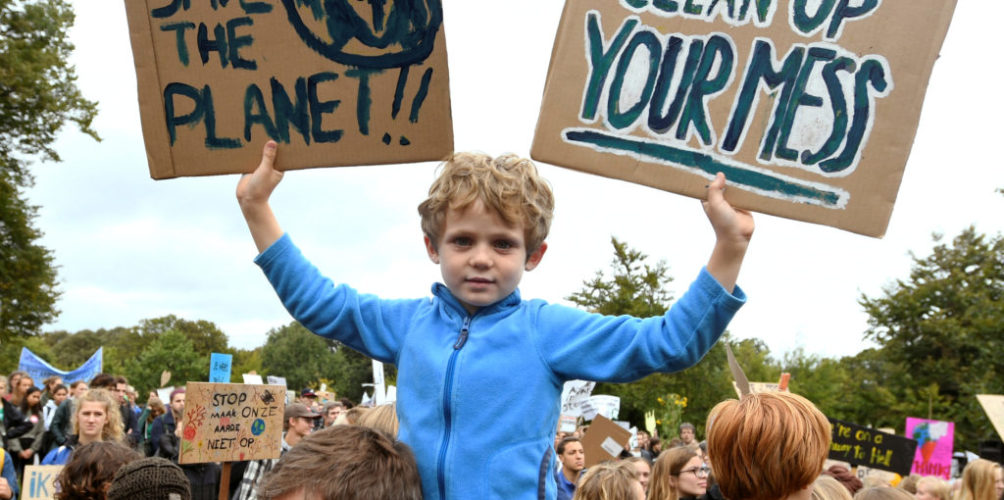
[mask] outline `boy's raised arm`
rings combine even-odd
[[[719,172],[708,187],[707,198],[702,203],[706,214],[716,234],[716,243],[706,269],[730,294],[734,289],[742,261],[754,230],[754,222],[750,212],[734,208],[724,199],[725,175]]]
[[[268,141],[263,148],[262,158],[260,163],[253,173],[242,176],[237,187],[236,195],[243,214],[258,250],[260,254],[282,236],[283,232],[268,203],[271,194],[282,178],[283,173],[274,169],[274,162],[276,157],[277,145],[274,141]]]

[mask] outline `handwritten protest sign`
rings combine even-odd
[[[835,419],[829,417],[832,431],[831,447],[828,455],[829,459],[895,472],[904,476],[910,473],[917,442],[911,439]]]
[[[597,415],[591,424],[587,433],[580,439],[583,447],[585,456],[585,464],[587,468],[607,460],[617,459],[622,452],[630,447],[631,432],[602,415]]]
[[[584,403],[588,401],[592,391],[596,383],[591,381],[581,380],[572,380],[564,382],[561,398],[561,407],[560,414],[575,417],[582,416],[582,407]]]
[[[211,353],[210,362],[210,373],[209,382],[220,383],[229,383],[230,381],[232,360],[232,355],[220,353]]]
[[[64,466],[62,465],[27,465],[25,468],[21,494],[20,498],[23,500],[47,500],[54,499],[56,492],[54,483]]]
[[[137,79],[143,132],[151,175],[154,179],[245,172],[258,164],[262,145],[271,138],[282,145],[277,167],[284,169],[437,160],[452,152],[453,138],[442,6],[440,0],[398,0],[390,3],[305,0],[243,0],[239,1],[127,0],[126,6]]]
[[[956,4],[954,0],[881,1],[733,0],[725,1],[625,0],[567,0],[555,43],[531,155],[535,159],[609,177],[623,179],[694,197],[703,197],[706,184],[719,170],[729,178],[729,202],[748,209],[833,226],[870,236],[881,236],[885,231],[915,133],[928,80]]]
[[[937,476],[947,480],[951,478],[952,455],[954,444],[954,422],[948,422],[911,417],[907,417],[905,435],[917,441],[917,447],[910,472],[926,476]]]
[[[179,464],[223,462],[278,458],[280,454],[284,407],[282,396],[284,388],[280,386],[189,382],[186,389],[186,404],[182,423],[183,429],[179,455]]]

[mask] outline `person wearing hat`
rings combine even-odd
[[[107,493],[106,500],[192,500],[189,481],[179,466],[166,459],[159,457],[150,457],[134,461],[121,467],[115,474]]]
[[[315,422],[321,415],[315,413],[302,403],[292,403],[285,408],[284,417],[283,433],[280,457],[312,432]],[[278,459],[263,459],[249,462],[244,474],[239,488],[234,498],[238,500],[252,500],[258,498],[258,487],[262,479],[273,467]]]

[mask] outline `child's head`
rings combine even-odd
[[[636,471],[631,463],[621,461],[619,462],[606,462],[591,467],[580,479],[577,485],[573,499],[578,500],[643,500],[646,495],[641,485]]]
[[[445,285],[469,313],[504,299],[517,288],[523,272],[535,269],[547,247],[544,241],[549,229],[553,206],[553,198],[549,187],[538,175],[531,161],[509,155],[494,159],[484,155],[459,153],[444,162],[441,173],[430,189],[429,198],[419,205],[427,252],[431,260],[440,266]]]
[[[723,495],[734,500],[776,500],[783,499],[804,489],[820,474],[829,449],[831,434],[829,421],[811,402],[800,396],[783,391],[744,395],[740,400],[727,400],[716,405],[709,414],[707,423],[708,453]]]
[[[440,174],[429,189],[429,197],[418,206],[423,232],[438,249],[443,233],[447,213],[450,209],[462,212],[478,201],[499,215],[504,222],[511,226],[519,225],[523,229],[528,256],[539,248],[548,234],[552,217],[554,202],[551,190],[546,181],[540,177],[534,164],[529,160],[510,154],[493,159],[487,155],[475,153],[455,153],[442,163]]]

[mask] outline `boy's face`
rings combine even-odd
[[[461,212],[450,208],[446,214],[441,240],[435,246],[426,236],[425,241],[430,259],[441,267],[442,276],[447,287],[471,315],[480,308],[494,303],[506,297],[515,290],[521,279],[524,270],[530,271],[538,265],[546,249],[545,244],[528,256],[523,224],[507,225],[498,214],[478,200]]]

